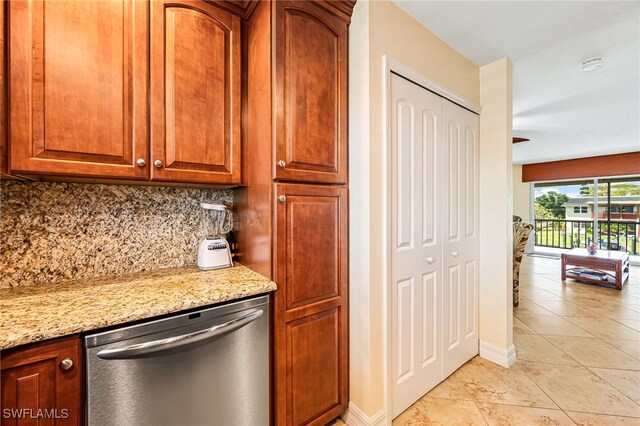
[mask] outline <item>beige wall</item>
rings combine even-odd
[[[478,67],[420,24],[390,1],[371,1],[370,6],[370,45],[372,78],[371,85],[377,89],[381,87],[382,65],[382,55],[387,55],[420,73],[444,87],[477,104],[480,100],[479,75]],[[377,94],[382,95],[381,90],[376,90]]]
[[[372,400],[377,389],[377,407],[381,398],[379,389],[382,377],[380,372],[372,371],[371,364],[373,340],[371,330],[371,315],[370,259],[368,254],[370,243],[369,234],[370,224],[369,201],[369,107],[370,103],[369,70],[369,4],[365,1],[359,1],[354,9],[349,32],[349,79],[349,145],[350,217],[355,220],[350,220],[350,331],[350,398],[361,409],[370,414],[374,404]]]
[[[531,216],[530,208],[531,200],[531,188],[529,183],[522,183],[522,165],[514,165],[512,169],[513,173],[513,214],[522,217],[524,222],[531,223],[533,219]]]
[[[350,359],[351,402],[366,416],[372,418],[380,414],[384,407],[383,277],[384,260],[381,233],[384,223],[383,212],[388,208],[384,204],[384,159],[383,54],[393,58],[460,96],[476,103],[480,101],[479,70],[475,65],[422,26],[390,1],[361,1],[356,4],[350,30],[350,215]]]
[[[511,62],[505,58],[484,66],[480,68],[480,102],[482,109],[480,120],[479,210],[480,222],[480,294],[479,319],[480,355],[506,366],[509,350],[513,351],[512,342],[512,277],[513,273],[512,238],[512,111]]]

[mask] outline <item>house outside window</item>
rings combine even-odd
[[[599,249],[626,250],[633,254],[640,253],[640,176],[625,178],[612,178],[593,181],[581,181],[549,182],[534,185],[535,193],[534,211],[535,225],[535,246],[564,248],[585,247],[594,241]],[[597,183],[597,195],[595,189]]]
[[[565,205],[566,210],[565,217],[566,219],[583,220],[588,220],[592,219],[592,212],[593,206],[589,204],[589,199],[574,198],[570,198]]]

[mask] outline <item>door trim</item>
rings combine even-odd
[[[385,424],[391,426],[392,420],[392,395],[391,391],[392,375],[391,339],[392,331],[391,316],[392,304],[391,250],[390,252],[391,236],[391,143],[392,138],[390,122],[391,118],[391,75],[394,74],[413,82],[434,93],[478,115],[482,112],[480,106],[434,82],[418,72],[387,55],[383,55],[382,60],[383,73],[382,78],[383,104],[382,137],[383,147],[382,172],[383,184],[382,199],[384,208],[382,212],[382,230],[381,234],[383,254],[382,275],[383,297],[383,371]]]

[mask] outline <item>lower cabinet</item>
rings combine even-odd
[[[277,425],[325,424],[346,410],[348,402],[348,293],[347,286],[348,274],[347,235],[348,204],[346,188],[309,185],[276,184],[276,258],[275,279],[279,286],[274,299],[275,349],[275,415]]]
[[[28,424],[49,425],[82,425],[82,390],[83,376],[81,339],[76,337],[59,340],[31,345],[24,348],[11,349],[3,351],[1,359],[1,424],[7,426]]]
[[[285,381],[288,390],[285,394],[289,399],[280,403],[286,414],[286,420],[279,423],[288,425],[323,424],[345,411],[347,402],[345,395],[347,383],[346,377],[347,357],[344,324],[342,317],[346,311],[339,306],[285,323],[284,334],[286,352],[279,355],[279,366],[286,368],[286,372],[282,377]]]

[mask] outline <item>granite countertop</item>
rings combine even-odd
[[[195,266],[100,278],[61,282],[48,285],[22,286],[0,290],[0,350],[25,344],[121,324],[274,291],[277,285],[267,278],[237,263],[234,267],[210,271],[201,271]]]

